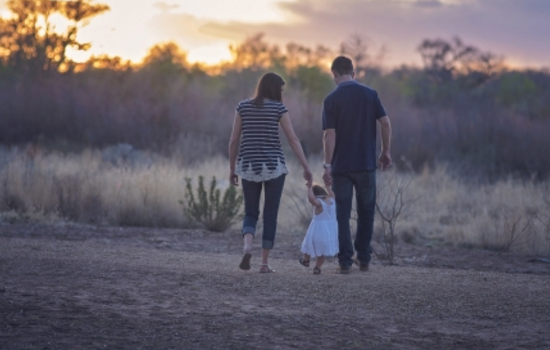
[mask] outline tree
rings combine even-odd
[[[263,33],[259,33],[246,39],[243,43],[237,46],[231,45],[229,48],[233,57],[233,66],[238,70],[247,69],[263,69],[279,65],[282,60],[282,56],[279,47],[276,45],[271,46],[263,40],[264,35]]]
[[[166,64],[183,66],[187,65],[187,54],[181,50],[177,44],[173,42],[170,42],[162,44],[158,44],[154,46],[149,50],[148,55],[144,58],[143,63],[145,65],[164,65]]]
[[[381,67],[381,63],[386,53],[386,49],[382,46],[376,54],[374,55],[370,52],[372,47],[368,39],[357,33],[349,35],[348,39],[340,44],[340,54],[345,55],[350,57],[354,63],[356,78],[359,80],[366,78],[371,75],[380,73]]]
[[[313,51],[311,48],[292,42],[286,45],[286,54],[284,58],[284,61],[286,68],[292,70],[298,67],[303,66],[310,67],[315,66],[320,68],[326,62],[331,50],[325,46],[319,45]]]
[[[464,44],[460,38],[455,37],[450,41],[446,41],[442,39],[426,39],[418,46],[418,50],[422,58],[425,70],[433,81],[440,83],[451,81],[458,77],[469,77],[463,81],[474,87],[483,83],[488,79],[501,71],[503,67],[503,62],[502,58],[489,52],[484,52],[473,46]]]
[[[143,61],[143,69],[154,71],[157,79],[162,83],[162,81],[172,79],[181,75],[186,72],[187,60],[187,54],[180,49],[178,45],[172,42],[168,42],[170,43],[158,44],[152,47]]]
[[[330,91],[333,87],[333,82],[329,73],[323,66],[327,67],[326,63],[331,50],[319,44],[315,49],[313,49],[294,43],[290,43],[286,45],[286,53],[284,58],[284,62],[288,78],[289,85],[299,93],[298,97],[301,107],[299,115],[295,120],[295,125],[302,141],[302,146],[306,155],[311,151],[316,152],[321,151],[319,141],[322,131],[318,128],[312,128],[311,125],[317,125],[320,113],[323,99]]]
[[[97,69],[103,70],[118,71],[127,71],[132,69],[131,61],[125,60],[118,56],[109,56],[104,54],[97,56],[92,55],[86,62],[76,65],[76,72],[87,71]]]
[[[333,83],[327,71],[321,67],[328,56],[331,50],[319,44],[314,51],[310,48],[294,43],[289,43],[286,47],[286,53],[284,60],[291,84],[304,93],[305,98],[309,104],[319,105],[323,98],[330,90]]]
[[[75,67],[66,56],[68,47],[78,50],[89,50],[90,44],[77,41],[78,30],[87,23],[89,19],[108,10],[109,6],[101,4],[93,4],[91,0],[58,1],[52,0],[10,0],[7,4],[12,16],[7,19],[0,19],[0,59],[4,65],[20,70],[35,73],[46,71],[64,71],[71,70]],[[70,23],[64,31],[60,31],[52,24],[51,17],[57,13],[68,19]]]

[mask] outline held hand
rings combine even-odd
[[[332,185],[332,181],[331,170],[330,168],[325,168],[323,176],[323,180],[326,187],[328,187]]]
[[[392,162],[392,160],[391,156],[388,152],[384,152],[380,154],[379,159],[379,163],[382,171],[384,171],[391,166]]]
[[[234,186],[238,186],[239,181],[239,177],[233,171],[230,175],[229,180],[230,180],[230,184]]]
[[[312,184],[313,180],[313,176],[309,168],[305,168],[304,171],[303,175],[305,180],[308,182],[306,184],[309,188]]]

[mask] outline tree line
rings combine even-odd
[[[385,49],[374,47],[363,35],[351,34],[336,50],[322,46],[309,47],[292,42],[283,47],[271,44],[259,33],[230,48],[233,59],[212,67],[189,63],[184,51],[174,43],[162,43],[151,48],[141,63],[133,64],[119,57],[104,56],[94,57],[83,63],[74,62],[67,55],[67,49],[86,50],[91,46],[78,40],[78,31],[88,20],[109,10],[108,6],[90,1],[10,0],[7,5],[13,16],[0,20],[0,144],[9,145],[33,144],[42,145],[64,144],[71,150],[87,147],[104,147],[124,142],[138,148],[170,153],[183,135],[193,135],[198,141],[208,139],[213,153],[225,154],[235,106],[239,100],[251,96],[258,78],[267,71],[274,71],[284,76],[288,86],[284,98],[306,150],[310,153],[321,152],[321,106],[324,96],[334,88],[329,69],[330,62],[336,54],[345,54],[354,59],[358,80],[378,90],[395,129],[393,152],[399,166],[418,170],[442,162],[453,164],[460,173],[491,179],[512,175],[545,179],[550,173],[549,141],[545,131],[550,129],[550,73],[546,70],[516,70],[508,68],[503,57],[467,44],[459,38],[422,40],[417,47],[423,65],[419,67],[403,66],[389,69],[384,66]],[[61,14],[70,24],[62,32],[51,23],[52,14]]]

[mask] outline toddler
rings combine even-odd
[[[311,258],[316,258],[316,264],[313,271],[314,274],[321,274],[321,267],[327,256],[333,256],[337,254],[339,250],[338,235],[338,228],[336,218],[336,206],[334,192],[328,187],[323,187],[317,184],[310,184],[308,187],[308,200],[314,207],[313,217],[302,244],[301,251],[304,255],[298,261],[304,266],[309,267]]]

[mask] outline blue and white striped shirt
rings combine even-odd
[[[280,119],[288,110],[281,102],[265,99],[263,104],[260,108],[254,104],[250,98],[239,103],[236,108],[237,111],[241,117],[242,127],[242,131],[239,154],[237,162],[236,173],[244,179],[250,181],[258,182],[267,181],[288,173],[286,166],[284,154],[281,145],[279,131],[279,125]]]

